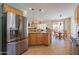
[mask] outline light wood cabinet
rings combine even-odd
[[[29,45],[33,45],[32,44],[34,45],[36,42],[37,36],[34,32],[34,34],[29,34]]]
[[[48,34],[44,34],[44,39],[43,40],[44,44],[46,44],[47,45],[49,40],[47,39],[49,39],[49,35]]]
[[[76,9],[76,13],[75,17],[77,21],[77,24],[79,24],[79,4]]]
[[[29,45],[50,45],[50,33],[29,33]]]
[[[3,3],[3,11],[4,13],[9,12],[11,12],[18,15],[23,15],[23,11],[17,9],[5,3],[4,5]]]
[[[37,33],[37,38],[36,42],[37,40],[36,44],[42,44],[43,42],[43,34]]]

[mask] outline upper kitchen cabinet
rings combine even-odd
[[[79,4],[76,9],[75,17],[76,19],[78,25],[79,23]]]
[[[22,11],[17,9],[13,7],[8,5],[9,4],[3,4],[3,11],[4,13],[9,12],[11,12],[17,15],[21,15],[22,17],[23,13]]]

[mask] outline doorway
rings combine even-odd
[[[52,26],[53,29],[52,34],[52,45],[59,45],[64,46],[64,42],[63,38],[64,34],[64,21],[57,21],[59,22],[54,22]]]
[[[52,25],[53,31],[53,35],[58,36],[60,35],[58,33],[60,32],[62,35],[64,32],[64,22],[62,21],[60,22],[56,22]]]

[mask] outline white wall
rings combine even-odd
[[[77,25],[74,17],[71,17],[71,36],[75,38],[77,38]]]

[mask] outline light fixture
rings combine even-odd
[[[30,12],[31,10],[33,15],[33,21],[34,19],[34,14],[35,10],[34,12],[35,9],[33,8],[29,8]]]
[[[60,17],[62,17],[62,14],[60,14]]]
[[[42,15],[42,14],[44,11],[44,9],[39,9],[38,12],[39,10],[40,21],[41,21]],[[40,22],[40,23],[41,23],[41,22]]]
[[[33,25],[35,23],[41,23],[42,12],[44,12],[44,9],[41,9],[29,8],[30,12],[31,10],[33,15],[32,21]],[[40,12],[38,13],[40,18],[40,21],[36,21],[38,20],[34,18],[36,17],[33,16],[35,16],[35,12],[36,10]]]
[[[44,9],[39,9],[40,12],[44,12]]]
[[[32,10],[32,8],[29,8],[29,10]]]
[[[36,10],[33,8],[29,8],[29,10]]]

